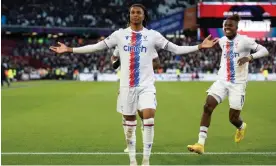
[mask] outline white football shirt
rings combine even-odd
[[[113,52],[113,56],[118,57],[119,57],[119,51],[118,47],[115,47],[114,51]],[[158,54],[156,50],[154,50],[153,57],[153,59],[158,58]]]
[[[240,58],[247,56],[249,56],[251,51],[256,51],[258,46],[258,44],[252,39],[244,35],[241,35],[237,34],[235,38],[231,40],[230,40],[225,36],[221,38],[220,37],[219,44],[222,50],[222,54],[221,58],[220,67],[218,74],[219,75],[219,79],[222,80],[234,83],[243,83],[247,82],[248,74],[248,67],[249,63],[246,63],[240,67],[237,62]]]
[[[153,69],[152,60],[155,57],[156,49],[164,49],[167,45],[170,42],[165,38],[158,32],[154,30],[149,30],[145,28],[138,32],[134,31],[132,31],[130,27],[125,29],[120,29],[114,32],[108,37],[104,41],[108,48],[118,47],[121,64],[121,74],[120,87],[137,87],[142,86],[144,87],[153,86],[155,81],[154,77],[154,73]]]

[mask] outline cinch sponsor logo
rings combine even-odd
[[[235,58],[240,56],[239,53],[237,53],[233,52],[235,53],[229,53],[228,56],[225,52],[224,57],[225,58],[227,58],[227,56],[234,57],[235,57]]]
[[[130,52],[134,51],[132,52],[141,52],[142,54],[142,52],[146,53],[147,51],[147,47],[141,46],[142,47],[136,46],[132,46],[127,45],[123,46],[124,51]]]

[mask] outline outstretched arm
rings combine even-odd
[[[218,38],[212,39],[211,40],[211,35],[210,35],[206,38],[204,40],[201,44],[193,46],[181,46],[175,45],[175,44],[170,42],[163,36],[158,32],[156,32],[155,44],[156,48],[159,48],[167,50],[176,54],[185,54],[197,51],[198,50],[204,48],[210,48],[214,46],[219,41]]]
[[[101,41],[97,43],[92,45],[88,45],[81,47],[75,47],[71,50],[73,50],[73,53],[90,53],[106,49],[108,49],[107,45],[103,42],[105,41]]]
[[[204,48],[210,48],[214,46],[219,41],[218,38],[212,39],[211,40],[211,35],[209,35],[201,44],[193,46],[179,46],[173,43],[169,42],[167,46],[167,48],[164,48],[167,50],[176,54],[186,54],[197,51],[198,50]]]
[[[66,45],[60,42],[58,42],[59,46],[55,47],[56,46],[51,46],[50,49],[55,52],[58,53],[67,53],[65,52],[74,53],[90,53],[95,52],[101,50],[108,49],[107,45],[103,42],[105,41],[101,41],[97,43],[96,44],[88,45],[80,47],[74,47],[74,48],[66,46]]]
[[[65,52],[74,53],[90,53],[95,52],[97,51],[106,49],[111,48],[117,45],[117,37],[118,31],[115,31],[108,37],[106,39],[95,44],[83,46],[84,47],[77,47],[73,48],[71,47],[67,47],[65,44],[58,42],[59,46],[58,47],[52,46],[49,48],[53,51],[57,53],[67,53]]]

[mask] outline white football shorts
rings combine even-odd
[[[225,81],[217,80],[217,81],[213,83],[211,87],[207,90],[208,94],[209,95],[213,96],[217,101],[219,103],[223,102],[223,101],[228,95],[230,109],[231,108],[237,110],[242,110],[245,101],[245,97],[246,83],[236,84],[238,83],[233,83]]]
[[[118,112],[124,115],[136,115],[137,110],[143,111],[141,110],[149,108],[152,109],[156,109],[157,105],[156,96],[156,91],[155,87],[120,87],[120,91],[117,100],[117,112]]]

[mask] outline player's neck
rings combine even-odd
[[[131,30],[136,31],[137,31],[137,32],[142,30],[143,29],[143,25],[141,24],[137,25],[133,24],[130,25]]]
[[[237,35],[237,33],[235,34],[234,35],[230,37],[231,36],[227,37],[229,40],[233,40]]]

